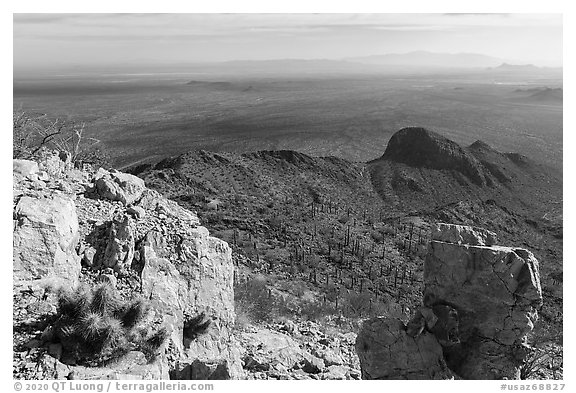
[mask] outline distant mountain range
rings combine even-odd
[[[475,53],[459,53],[455,54],[443,53],[436,53],[425,51],[415,51],[410,53],[376,55],[372,56],[345,58],[346,61],[372,65],[393,66],[427,67],[450,68],[480,68],[495,67],[507,61],[503,59]]]
[[[528,72],[551,71],[557,71],[563,69],[560,67],[541,67],[531,64],[521,64],[519,60],[504,59],[476,53],[437,53],[425,51],[415,51],[413,52],[398,54],[389,54],[360,57],[354,57],[343,59],[348,62],[389,67],[407,67],[411,68],[464,69],[488,69],[492,71],[507,72]]]
[[[239,60],[219,62],[187,63],[164,65],[137,65],[109,66],[102,68],[101,66],[54,70],[40,74],[50,75],[54,73],[60,75],[68,73],[72,76],[96,74],[114,75],[149,74],[170,76],[178,73],[185,74],[212,75],[216,74],[235,75],[262,75],[275,76],[301,74],[374,74],[388,73],[393,74],[400,74],[443,73],[455,71],[478,72],[521,73],[530,72],[534,74],[553,72],[557,73],[562,71],[562,67],[540,67],[511,59],[504,59],[476,53],[437,53],[425,51],[414,51],[414,52],[342,58],[343,59],[296,59],[292,58],[261,60]],[[15,79],[21,78],[24,74],[16,72]]]
[[[535,71],[541,69],[541,67],[538,67],[532,64],[513,64],[503,63],[498,66],[493,68],[493,70],[498,71]]]
[[[487,70],[492,72],[507,73],[530,73],[553,72],[562,72],[562,67],[542,67],[536,66],[532,64],[515,64],[503,63],[496,67],[491,67]]]
[[[388,210],[431,212],[444,206],[464,201],[483,204],[491,200],[509,212],[536,220],[551,209],[550,202],[562,199],[562,177],[558,171],[535,162],[520,153],[501,153],[483,142],[478,141],[469,146],[461,146],[439,134],[424,128],[408,127],[397,132],[390,139],[383,156],[367,163],[355,163],[333,157],[312,157],[296,151],[264,151],[241,154],[200,151],[167,158],[155,164],[147,163],[130,168],[129,172],[141,177],[149,184],[172,196],[188,200],[189,186],[213,198],[225,199],[225,195],[245,194],[264,201],[285,199],[287,195],[305,194],[311,190],[343,206],[357,205],[358,209],[375,206],[383,201]]]
[[[392,73],[433,72],[442,72],[456,70],[508,73],[520,73],[561,72],[562,68],[541,67],[531,64],[523,64],[518,60],[505,59],[474,53],[437,53],[425,51],[415,51],[401,54],[388,54],[359,57],[349,57],[338,60],[324,59],[289,59],[238,61],[232,61],[214,64],[214,69],[231,69],[251,71],[272,72],[284,71],[289,72],[388,72]]]
[[[563,103],[563,88],[537,87],[533,88],[523,89],[516,89],[515,92],[519,96],[526,101],[530,101],[548,103]]]

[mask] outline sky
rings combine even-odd
[[[545,66],[562,66],[562,14],[554,14],[183,14],[20,14],[13,15],[13,41],[14,71],[37,68],[56,68],[110,65],[160,65],[241,60],[292,59],[339,59],[349,57],[411,52],[418,50],[446,53],[477,53]]]

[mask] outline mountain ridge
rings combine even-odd
[[[366,64],[371,64],[395,66],[413,66],[428,67],[451,68],[481,68],[497,66],[505,61],[503,59],[482,54],[474,53],[441,53],[426,51],[414,51],[405,53],[392,53],[380,55],[347,58],[344,60]]]

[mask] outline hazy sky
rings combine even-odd
[[[14,14],[14,71],[34,67],[84,66],[89,65],[160,64],[242,60],[297,58],[304,59],[329,59],[390,53],[403,53],[418,50],[449,53],[472,52],[537,64],[558,66],[562,64],[562,18],[560,14]]]

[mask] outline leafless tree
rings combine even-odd
[[[73,163],[84,162],[100,165],[107,164],[108,158],[99,147],[100,141],[95,138],[85,136],[85,123],[76,123],[64,121],[57,118],[52,120],[46,115],[35,116],[21,110],[15,110],[13,114],[13,158],[31,159],[36,157],[44,149],[55,149],[68,155]]]

